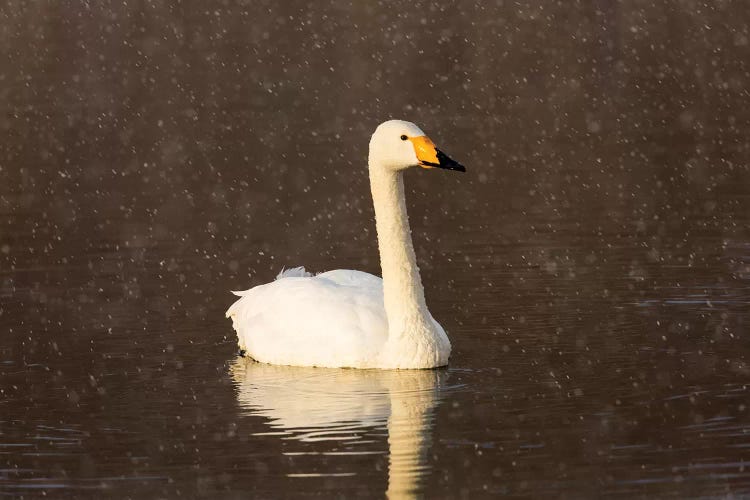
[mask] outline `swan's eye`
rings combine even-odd
[[[409,138],[405,135],[401,135],[400,138],[403,141],[407,140]]]

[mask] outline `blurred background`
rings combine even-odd
[[[60,488],[75,495],[138,492],[157,495],[277,495],[286,488],[347,496],[378,492],[388,469],[386,438],[375,436],[370,445],[384,454],[342,460],[310,459],[317,476],[294,479],[299,467],[277,436],[262,436],[268,420],[242,408],[229,367],[235,356],[235,334],[223,316],[234,291],[269,281],[284,267],[304,265],[312,272],[349,267],[380,274],[366,166],[368,137],[379,123],[390,118],[413,120],[469,172],[417,171],[406,173],[407,201],[428,304],[454,341],[448,391],[439,391],[428,429],[434,443],[413,472],[426,496],[543,495],[578,497],[605,495],[750,495],[748,402],[750,297],[750,12],[744,2],[653,1],[335,2],[203,1],[58,2],[9,0],[0,7],[0,491],[15,493]]]

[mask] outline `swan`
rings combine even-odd
[[[423,369],[447,365],[451,350],[451,344],[444,329],[432,316],[427,308],[412,241],[404,197],[403,171],[411,167],[438,168],[464,172],[465,168],[438,149],[418,126],[408,121],[388,120],[377,127],[369,143],[369,175],[375,214],[382,278],[357,270],[334,270],[312,276],[301,267],[280,272],[275,281],[236,293],[240,298],[225,312],[237,333],[240,353],[267,364],[337,368]]]

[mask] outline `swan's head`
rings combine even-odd
[[[417,166],[424,168],[439,168],[464,172],[465,167],[452,159],[439,150],[420,128],[411,122],[398,120],[389,120],[378,126],[371,138],[369,148],[369,158],[371,167],[376,165],[385,169],[397,171]]]

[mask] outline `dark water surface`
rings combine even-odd
[[[464,3],[146,2],[74,4],[10,1],[0,11],[0,495],[87,497],[375,497],[420,494],[430,498],[533,497],[593,498],[610,497],[737,498],[750,496],[750,93],[750,14],[744,2],[530,2]],[[393,117],[414,120],[447,152],[468,166],[467,174],[417,170],[407,174],[408,204],[428,305],[452,338],[454,350],[449,369],[411,372],[306,369],[260,365],[237,358],[234,333],[223,315],[235,291],[271,280],[283,266],[305,265],[312,272],[347,267],[380,273],[365,162],[369,135],[380,121]]]

